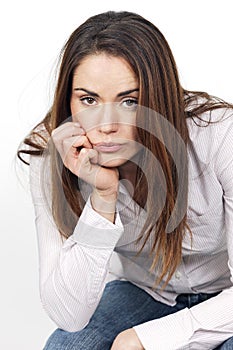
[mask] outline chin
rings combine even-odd
[[[105,157],[101,157],[100,155],[98,162],[99,164],[100,165],[105,167],[114,168],[121,166],[127,162],[128,160],[123,158],[111,159],[106,159]]]

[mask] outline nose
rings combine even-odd
[[[99,132],[107,134],[117,132],[119,123],[118,122],[117,118],[117,114],[115,110],[114,111],[114,106],[111,104],[106,104],[102,106],[100,116],[99,122],[98,129]]]

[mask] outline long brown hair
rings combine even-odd
[[[161,32],[151,23],[139,15],[128,12],[107,12],[90,18],[73,32],[62,51],[59,75],[53,103],[51,109],[41,123],[35,127],[29,135],[25,138],[24,143],[30,146],[30,150],[20,149],[17,155],[23,160],[23,153],[34,155],[41,155],[46,147],[52,131],[71,115],[70,104],[72,80],[74,70],[86,56],[103,52],[115,56],[124,58],[130,65],[138,78],[139,84],[139,105],[147,107],[163,116],[175,129],[186,146],[189,140],[186,118],[196,116],[206,111],[224,106],[228,107],[227,103],[210,97],[207,93],[197,92],[190,93],[182,88],[179,79],[176,64],[169,46]],[[147,191],[147,219],[138,241],[142,243],[140,253],[148,240],[152,240],[151,253],[153,263],[151,268],[160,265],[160,276],[157,282],[161,282],[165,278],[165,282],[168,282],[181,260],[182,242],[185,233],[188,229],[186,212],[177,225],[168,235],[167,230],[167,225],[174,210],[178,191],[178,184],[182,183],[183,197],[183,205],[187,210],[188,176],[186,154],[180,152],[179,164],[184,164],[178,180],[176,165],[169,151],[175,141],[168,133],[164,132],[153,118],[144,119],[138,126],[138,133],[140,141],[158,160],[162,168],[166,183],[166,198],[164,206],[158,219],[155,215],[155,209],[160,207],[160,198],[156,185],[150,192],[145,178],[158,180],[159,176],[157,169],[150,164],[145,156],[143,165],[144,177],[138,165],[137,178],[137,184],[134,197],[140,204],[143,200]],[[72,232],[75,224],[82,211],[84,203],[80,193],[76,176],[63,166],[61,183],[57,169],[58,158],[55,151],[52,169],[52,207],[54,220],[59,230],[64,237],[68,237]],[[63,191],[70,207],[62,208],[60,197]],[[156,130],[160,135],[159,139],[147,130]],[[195,106],[188,113],[186,109],[191,103]],[[203,104],[196,103],[198,96],[202,98]]]

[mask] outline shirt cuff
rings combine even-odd
[[[76,242],[97,248],[107,248],[114,247],[121,236],[123,234],[124,228],[120,218],[119,212],[116,212],[116,218],[114,224],[102,216],[93,209],[91,204],[90,197],[89,197],[84,208],[73,233],[72,237]]]
[[[195,320],[191,317],[189,308],[185,308],[185,309],[161,318],[144,323],[133,327],[137,334],[143,346],[147,350],[157,350],[161,349],[168,350],[174,350],[181,349],[183,350],[190,349],[190,339],[194,332],[196,325],[194,324]]]

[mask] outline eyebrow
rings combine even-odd
[[[96,93],[83,88],[76,88],[73,90],[78,91],[83,91],[90,95],[94,97],[98,97],[100,96]],[[137,91],[139,91],[139,89],[137,88],[129,90],[128,90],[121,92],[118,94],[117,93],[117,97],[121,97]]]

